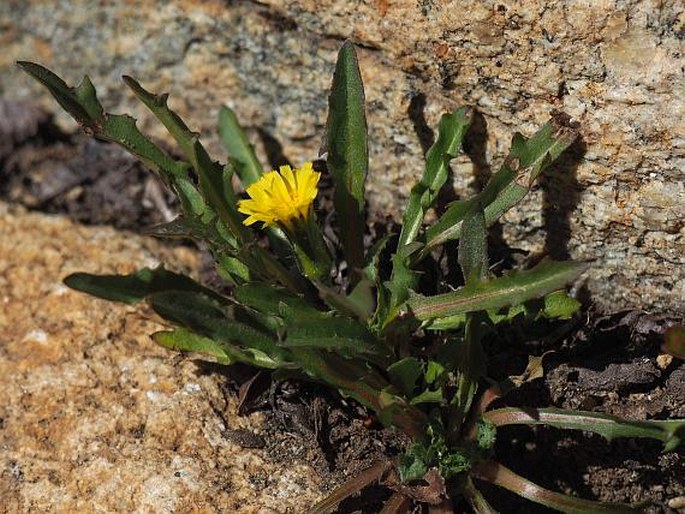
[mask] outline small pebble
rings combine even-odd
[[[667,368],[671,363],[674,357],[668,354],[659,354],[656,359],[656,363],[659,368],[663,370]]]
[[[685,496],[679,496],[669,500],[667,504],[669,508],[676,509],[681,509],[685,508]]]

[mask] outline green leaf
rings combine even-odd
[[[579,430],[598,434],[610,441],[620,437],[645,438],[655,439],[664,442],[664,451],[673,451],[681,442],[685,434],[685,420],[651,421],[632,421],[606,414],[582,411],[575,411],[552,408],[541,409],[508,407],[487,412],[482,416],[496,426],[513,425],[546,425],[562,429]]]
[[[179,116],[167,106],[168,94],[157,95],[149,92],[130,76],[124,76],[123,79],[139,100],[143,102],[162,123],[177,142],[194,169],[198,176],[200,188],[205,199],[236,238],[243,242],[250,241],[250,233],[242,224],[236,208],[237,202],[236,196],[231,186],[223,181],[223,169],[217,162],[213,162],[199,141],[199,134],[191,131]]]
[[[408,397],[412,397],[417,381],[421,376],[423,372],[423,366],[420,361],[413,357],[406,357],[391,364],[387,369],[388,376],[393,385],[403,394]]]
[[[334,289],[319,282],[314,282],[320,297],[326,304],[340,313],[346,315],[353,317],[366,324],[373,306],[373,299],[371,295],[371,287],[368,279],[362,278],[350,295],[344,295],[338,292]]]
[[[502,309],[492,309],[487,311],[490,320],[494,325],[512,321],[518,316],[522,315],[529,319],[535,320],[540,318],[553,319],[570,319],[581,307],[580,302],[571,297],[563,289],[545,295],[543,300],[536,299]],[[452,330],[465,325],[466,313],[461,313],[456,315],[433,320],[426,328],[430,330]]]
[[[360,278],[358,272],[364,265],[363,235],[365,226],[364,217],[364,183],[368,168],[368,148],[364,90],[354,46],[348,40],[339,51],[330,94],[326,136],[327,165],[335,184],[334,203],[340,226],[339,232],[344,254],[350,270],[353,284]]]
[[[234,289],[234,296],[238,302],[262,313],[280,317],[288,323],[295,323],[299,320],[312,318],[319,320],[326,314],[317,309],[305,299],[288,290],[257,282],[253,282],[240,285]]]
[[[463,138],[473,118],[473,110],[467,107],[463,107],[453,112],[442,116],[439,123],[437,139],[426,154],[426,167],[422,178],[411,190],[407,208],[404,214],[401,234],[399,240],[398,249],[415,240],[418,234],[426,212],[433,204],[437,198],[448,177],[449,167],[449,162],[457,156],[461,148]]]
[[[230,167],[235,169],[244,187],[251,185],[262,176],[263,169],[244,131],[240,125],[233,110],[226,106],[220,108],[218,126],[220,138],[228,152],[230,161]],[[271,247],[284,262],[292,258],[292,248],[284,232],[279,227],[271,226],[266,228]]]
[[[389,233],[376,241],[367,252],[366,257],[366,263],[364,269],[364,273],[367,278],[377,285],[380,283],[380,267],[382,255],[386,248],[389,241],[393,236],[395,234]]]
[[[261,177],[263,170],[261,165],[257,158],[253,147],[250,143],[244,131],[240,125],[233,110],[226,106],[222,106],[219,112],[219,118],[218,127],[221,140],[228,152],[230,158],[233,162],[243,185],[246,187],[256,181]]]
[[[664,335],[665,342],[662,348],[665,352],[673,356],[681,359],[685,359],[685,327],[681,326],[672,326],[667,329]]]
[[[486,314],[482,312],[476,312],[466,314],[466,323],[463,343],[458,345],[454,357],[454,366],[457,376],[457,389],[450,402],[450,411],[448,425],[448,434],[455,437],[460,433],[464,421],[469,411],[478,388],[479,381],[485,374],[486,358],[482,345],[482,339],[489,332],[490,328]]]
[[[135,119],[129,116],[105,113],[96,96],[95,90],[87,76],[78,87],[72,88],[56,75],[42,66],[27,62],[19,62],[21,68],[43,84],[57,100],[81,125],[86,133],[101,140],[117,143],[137,158],[172,187],[181,200],[186,218],[196,218],[199,223],[210,226],[212,250],[215,255],[226,252],[235,257],[237,247],[236,234],[243,240],[249,237],[249,232],[243,227],[234,211],[235,199],[231,188],[226,186],[226,174],[217,164],[212,162],[197,141],[197,135],[189,131],[182,121],[166,107],[166,97],[151,95],[131,79],[125,79],[138,95],[168,127],[179,142],[198,172],[201,188],[207,200],[203,199],[188,176],[191,163],[173,159],[155,145],[138,130]],[[253,267],[263,276],[273,277],[290,287],[295,287],[290,276],[267,256],[259,255],[259,249],[248,244],[243,246],[251,249],[253,259],[242,258],[243,262]],[[222,225],[215,219],[217,215],[222,219]],[[225,240],[217,245],[219,239]]]
[[[177,291],[200,292],[218,299],[220,296],[186,276],[169,271],[160,266],[154,269],[144,268],[134,274],[124,275],[97,275],[86,273],[75,273],[68,276],[64,279],[64,284],[73,289],[84,292],[103,299],[131,304],[139,302],[152,294],[167,291]]]
[[[544,297],[544,307],[540,314],[544,317],[550,319],[570,319],[581,307],[581,303],[577,300],[568,295],[565,291],[561,290],[550,293]]]
[[[427,384],[433,384],[437,381],[443,379],[446,371],[444,365],[440,362],[432,360],[427,361],[426,369],[424,379]]]
[[[407,265],[407,259],[404,258],[399,251],[390,259],[393,265],[393,269],[391,279],[383,284],[390,294],[386,298],[383,303],[379,302],[376,316],[377,322],[381,329],[386,329],[399,314],[412,291],[418,287],[419,279],[419,275]],[[403,247],[406,248],[412,244]]]
[[[440,387],[440,389],[434,390],[427,389],[422,391],[417,395],[411,398],[410,403],[412,405],[416,405],[424,403],[441,403],[445,400],[443,391]]]
[[[352,319],[340,316],[321,316],[316,318],[310,317],[298,319],[287,327],[287,333],[284,343],[287,348],[300,347],[327,350],[345,357],[359,356],[371,362],[375,362],[384,367],[388,364],[389,355],[387,350],[363,325]]]
[[[416,295],[409,300],[408,304],[418,320],[426,321],[476,311],[498,309],[522,303],[532,299],[541,297],[566,285],[574,280],[587,269],[587,263],[557,262],[546,259],[532,269],[516,272],[484,282],[468,285],[456,291],[429,297]]]
[[[80,124],[86,133],[99,139],[116,143],[143,162],[146,166],[156,173],[168,184],[174,183],[175,179],[187,177],[189,164],[172,159],[137,130],[135,118],[125,115],[106,114],[96,96],[96,90],[87,75],[76,88],[69,87],[60,77],[38,64],[19,60],[18,65],[26,72],[45,86],[62,107]]]
[[[25,61],[17,61],[18,66],[49,89],[50,92],[64,110],[74,117],[78,123],[82,125],[84,129],[95,132],[97,121],[101,120],[104,114],[102,106],[96,97],[96,91],[88,76],[84,77],[81,83],[75,88],[70,87],[59,77],[46,68],[34,63]]]
[[[346,359],[325,351],[315,349],[295,347],[291,351],[298,363],[309,376],[330,386],[337,388],[343,395],[351,397],[373,410],[385,426],[395,426],[416,440],[422,440],[425,436],[426,415],[416,407],[409,405],[405,399],[390,392],[390,383],[364,361],[357,359]]]
[[[160,331],[155,333],[151,336],[156,343],[165,348],[170,350],[184,352],[196,352],[206,354],[216,358],[219,363],[224,364],[230,364],[234,361],[224,349],[222,345],[208,338],[203,337],[184,329],[179,329],[171,331]]]
[[[429,463],[427,461],[426,448],[420,444],[412,444],[404,454],[400,455],[398,469],[401,483],[405,483],[423,478],[427,472]]]
[[[426,210],[433,205],[448,176],[449,162],[457,156],[464,136],[473,118],[473,111],[465,107],[450,114],[445,114],[441,117],[437,139],[426,155],[426,167],[421,181],[414,186],[411,192],[408,206],[403,218],[403,224],[398,243],[397,252],[392,260],[393,266],[391,278],[386,286],[390,292],[389,304],[378,311],[386,316],[383,325],[387,325],[397,315],[399,307],[408,299],[408,291],[416,288],[418,284],[418,275],[408,263],[409,257],[424,246],[416,241]]]
[[[475,202],[483,204],[486,226],[492,225],[503,214],[522,200],[529,191],[537,177],[571,145],[578,135],[578,126],[570,121],[567,115],[558,112],[528,141],[519,134],[514,136],[510,153],[500,170],[493,176],[481,193],[470,199],[453,203],[436,223],[426,231],[426,245],[418,258],[424,258],[435,246],[460,237],[463,219]]]
[[[258,351],[266,355],[272,364],[266,367],[292,367],[292,360],[288,351],[279,347],[277,343],[270,335],[235,320],[213,299],[201,293],[189,292],[165,292],[152,295],[149,300],[153,309],[163,318],[219,343],[231,344],[237,346],[243,352]]]
[[[284,327],[287,333],[284,343],[287,347],[303,347],[327,349],[344,356],[363,354],[365,358],[383,364],[388,357],[386,349],[368,330],[365,326],[350,318],[320,311],[310,304],[304,299],[288,291],[257,283],[248,283],[235,288],[234,294],[237,301],[262,313],[276,316],[284,321]]]
[[[354,311],[359,319],[366,322],[372,317],[376,304],[376,300],[374,292],[374,282],[364,274],[362,278],[353,289],[347,297],[347,299],[354,308]]]
[[[642,508],[625,504],[596,502],[567,495],[546,489],[518,475],[504,466],[494,461],[486,461],[477,465],[472,471],[473,475],[477,478],[494,484],[534,502],[567,514],[626,514],[642,512]]]
[[[263,352],[252,348],[242,350],[236,346],[228,343],[215,341],[181,328],[172,331],[162,331],[152,334],[153,340],[161,346],[172,351],[187,352],[195,352],[215,358],[218,363],[227,365],[239,362],[253,366],[269,369],[278,369],[280,365]]]
[[[483,210],[479,203],[475,203],[473,207],[466,216],[463,222],[463,230],[459,241],[458,260],[461,267],[464,279],[467,285],[477,284],[487,276],[488,268],[487,237],[487,232]]]

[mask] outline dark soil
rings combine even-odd
[[[591,308],[572,322],[543,323],[504,331],[488,343],[489,371],[494,378],[522,374],[529,355],[545,355],[545,377],[526,383],[497,404],[517,406],[555,406],[604,412],[635,419],[685,418],[685,363],[659,356],[663,329],[679,320],[661,319],[642,312],[598,313]],[[47,212],[64,214],[86,224],[105,224],[137,232],[174,216],[175,203],[156,178],[118,148],[57,130],[48,115],[31,106],[0,101],[0,199]],[[623,439],[608,443],[599,437],[544,428],[507,427],[499,432],[496,450],[500,462],[545,487],[591,499],[627,502],[650,502],[647,513],[685,513],[685,449],[662,455],[659,443],[642,439]],[[374,460],[400,453],[407,441],[399,432],[383,428],[360,406],[316,385],[271,382],[265,374],[255,376],[255,370],[238,368],[229,370],[227,386],[239,387],[244,409],[263,409],[267,417],[264,434],[233,432],[225,435],[245,446],[263,448],[272,459],[286,462],[301,461],[315,466],[330,489],[370,465]],[[500,513],[540,513],[549,511],[498,489],[481,484]],[[385,493],[379,488],[344,503],[339,512],[377,512]],[[203,364],[205,371],[217,372],[218,366]]]

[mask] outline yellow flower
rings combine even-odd
[[[259,221],[268,226],[280,226],[292,230],[294,220],[307,218],[310,212],[311,206],[318,192],[317,185],[321,174],[314,171],[311,162],[307,162],[299,169],[292,170],[290,166],[281,166],[279,171],[271,171],[263,174],[261,178],[246,188],[249,199],[239,200],[238,205],[238,211],[249,216],[242,223],[247,226]]]

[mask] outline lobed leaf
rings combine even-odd
[[[422,251],[419,258],[425,257],[435,246],[460,237],[464,218],[476,202],[483,204],[486,226],[490,226],[503,214],[522,200],[529,191],[537,177],[572,144],[578,135],[578,126],[570,121],[568,116],[559,112],[554,112],[551,120],[547,123],[528,141],[519,134],[514,136],[510,153],[500,170],[494,175],[481,193],[468,200],[454,202],[434,225],[426,231],[426,246]]]
[[[136,96],[162,123],[179,145],[198,176],[200,189],[206,201],[219,216],[222,221],[236,238],[243,242],[250,240],[250,234],[241,223],[240,218],[236,209],[237,199],[231,185],[223,180],[223,169],[217,162],[213,162],[199,141],[199,134],[191,131],[179,116],[167,106],[168,94],[157,95],[149,92],[130,76],[123,76],[123,80]]]
[[[135,119],[126,115],[114,115],[105,112],[96,95],[95,89],[89,78],[85,76],[80,84],[74,88],[70,87],[58,76],[49,70],[37,64],[25,61],[18,61],[20,68],[44,85],[61,106],[78,122],[86,133],[102,140],[116,143],[143,162],[146,166],[156,173],[168,184],[174,183],[175,179],[188,177],[189,164],[173,159],[155,145],[138,130]]]
[[[467,107],[463,107],[453,112],[442,116],[439,123],[437,139],[426,154],[426,166],[421,180],[412,188],[407,207],[403,217],[402,228],[398,244],[398,249],[402,247],[416,239],[422,224],[427,209],[431,207],[437,198],[448,177],[449,167],[449,162],[457,156],[461,148],[463,138],[473,118],[473,110]]]
[[[528,409],[509,407],[486,412],[483,417],[497,426],[512,425],[546,425],[562,429],[579,430],[595,433],[610,441],[620,437],[647,438],[655,439],[663,442],[665,451],[671,451],[677,448],[685,434],[685,420],[676,420],[662,421],[658,420],[642,421],[633,421],[620,418],[607,414],[582,411],[572,411],[554,408],[538,409],[532,408]]]
[[[546,318],[551,319],[570,319],[581,307],[581,303],[562,290],[546,294],[542,300],[537,299],[503,309],[487,311],[491,322],[495,324],[510,322],[518,316],[524,316],[530,319]],[[461,327],[465,324],[466,314],[462,313],[433,320],[424,328],[431,330],[451,330]]]
[[[429,297],[416,295],[407,302],[417,319],[425,321],[454,316],[464,313],[485,310],[494,310],[522,303],[532,299],[541,297],[564,286],[577,278],[587,267],[586,263],[566,262],[557,262],[546,259],[532,269],[516,272],[484,282],[470,284],[456,291]]]

